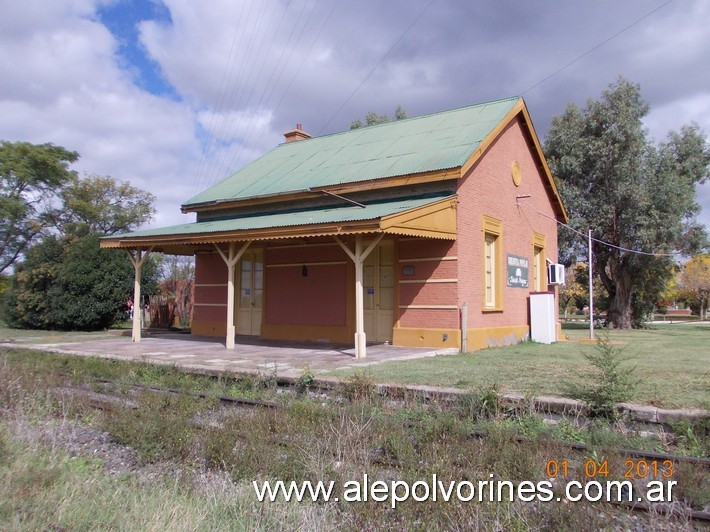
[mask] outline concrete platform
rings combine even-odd
[[[224,371],[276,372],[278,376],[299,377],[307,364],[310,371],[316,374],[345,368],[364,367],[389,361],[411,359],[458,353],[457,349],[409,348],[380,344],[367,345],[367,358],[355,359],[353,346],[312,343],[299,343],[272,341],[249,337],[237,337],[235,350],[227,350],[220,339],[175,333],[162,333],[144,337],[140,343],[133,343],[130,338],[125,336],[85,340],[76,342],[44,343],[28,339],[18,342],[0,344],[5,347],[28,348],[58,353],[169,364],[190,368]]]

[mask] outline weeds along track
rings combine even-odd
[[[90,407],[108,410],[115,408],[140,408],[139,403],[132,401],[131,392],[137,393],[146,392],[193,399],[214,401],[225,407],[277,410],[282,406],[277,402],[186,391],[152,385],[100,378],[90,378],[80,385],[65,385],[54,390],[64,396],[72,394],[82,397]],[[604,457],[609,456],[632,458],[636,460],[661,461],[668,460],[676,464],[685,464],[689,467],[698,468],[710,476],[710,458],[697,457],[624,448],[603,448],[580,443],[555,441],[557,447],[571,451],[569,459],[579,464],[590,456]],[[662,515],[670,517],[679,516],[701,524],[710,523],[710,512],[690,507],[682,503],[669,504],[640,502],[633,503],[611,500],[606,503],[637,512]],[[471,440],[489,440],[492,436],[484,431],[474,431],[470,433]],[[534,444],[534,439],[519,435],[515,435],[514,440],[519,445]],[[414,430],[417,426],[417,421],[409,421],[405,426]],[[282,392],[287,393],[293,392],[294,387],[282,387]],[[289,442],[272,441],[271,443],[284,445]],[[336,394],[337,390],[330,390],[330,394]],[[199,425],[196,430],[204,430]]]
[[[175,389],[137,383],[131,383],[101,378],[91,378],[90,382],[122,389],[132,389],[138,391],[148,391],[160,394],[188,397],[196,399],[208,399],[216,401],[226,406],[253,408],[278,409],[280,405],[276,402],[225,396],[220,396],[204,393],[188,392]],[[586,453],[595,451],[600,452],[613,452],[619,455],[648,460],[670,460],[676,463],[686,463],[710,469],[710,458],[665,453],[634,449],[622,448],[605,449],[583,443],[562,441],[561,445],[577,452]],[[116,396],[109,393],[101,394],[81,386],[62,387],[77,393],[91,393],[97,405],[101,403],[100,396],[104,396],[106,405],[115,404]],[[485,431],[473,431],[470,436],[475,439],[485,439],[489,434]],[[531,443],[533,439],[519,435],[515,439],[520,443]],[[290,387],[280,387],[285,391],[291,391]]]
[[[239,407],[249,407],[275,409],[279,407],[278,403],[273,402],[225,396],[215,396],[210,394],[189,392],[155,386],[136,383],[127,384],[108,379],[92,379],[93,382],[110,385],[119,386],[128,386],[136,390],[144,391],[148,391],[165,394],[190,397],[197,399],[209,399],[216,400],[225,405]]]

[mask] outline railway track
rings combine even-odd
[[[107,379],[97,378],[90,381],[96,383],[141,391],[149,391],[155,393],[189,397],[197,399],[209,399],[219,401],[222,405],[234,407],[277,409],[281,406],[275,402],[240,398],[228,396],[215,396],[210,394],[187,392],[174,389],[136,383],[128,383]],[[612,453],[623,456],[652,461],[671,461],[675,464],[688,464],[695,467],[707,468],[710,475],[710,458],[689,456],[625,448],[600,448],[581,443],[559,441],[561,446],[579,453]],[[705,525],[710,523],[710,512],[691,508],[683,504],[667,504],[659,503],[615,501],[606,501],[606,503],[629,510],[649,514],[659,514],[667,516],[677,516]],[[85,387],[73,386],[68,388],[78,393],[92,394],[94,405],[101,408],[100,401],[97,396],[105,395],[113,399],[106,399],[106,404],[115,403],[116,397],[109,394],[98,393]],[[475,431],[469,435],[473,438],[482,439],[490,437],[485,431]],[[533,439],[518,435],[514,438],[520,443],[533,443]]]

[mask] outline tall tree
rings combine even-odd
[[[659,254],[674,252],[693,253],[708,243],[704,226],[694,220],[700,209],[696,200],[695,186],[707,180],[710,162],[710,150],[703,134],[696,125],[684,126],[680,132],[670,132],[666,142],[656,145],[647,136],[641,121],[649,110],[638,85],[621,78],[604,91],[599,100],[589,100],[584,110],[570,103],[562,115],[554,118],[545,140],[544,149],[574,227],[583,233],[592,228],[594,237],[610,244],[593,242],[594,266],[609,296],[608,317],[614,327],[628,329],[658,295],[650,293],[665,285],[665,279],[673,275],[673,261]],[[644,255],[633,251],[655,252],[660,255]]]
[[[66,234],[83,230],[108,235],[129,231],[142,225],[151,219],[155,211],[153,205],[156,199],[154,195],[108,176],[91,175],[84,178],[75,177],[60,191],[61,208],[56,211],[54,224],[61,233]]]
[[[74,174],[68,166],[79,159],[79,155],[62,147],[51,144],[34,145],[26,142],[12,142],[1,141],[0,146],[0,273],[12,266],[36,238],[51,223],[55,210],[56,193],[73,178]]]
[[[707,318],[707,311],[710,300],[710,255],[697,255],[689,260],[684,266],[680,276],[680,288],[683,294],[698,305],[700,318],[703,320]]]
[[[9,325],[17,328],[68,329],[88,330],[105,328],[125,317],[126,303],[133,295],[133,269],[123,251],[100,249],[98,240],[101,235],[130,230],[147,222],[154,211],[152,195],[125,183],[120,183],[109,177],[90,176],[82,179],[73,176],[58,185],[60,189],[55,197],[57,207],[44,212],[44,224],[55,229],[24,251],[24,261],[18,263],[10,286],[3,295],[2,314]],[[143,291],[147,296],[157,291],[158,262],[150,257],[143,269]]]

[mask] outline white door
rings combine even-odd
[[[262,318],[264,280],[264,271],[263,250],[259,249],[245,251],[240,261],[237,275],[239,275],[238,283],[239,289],[239,295],[236,302],[237,307],[236,318],[236,328],[237,334],[246,335],[259,335]]]
[[[392,241],[381,241],[379,245],[372,251],[365,261],[363,269],[364,326],[367,340],[373,342],[391,342],[393,330],[394,276],[394,247]],[[364,243],[363,247],[366,248],[368,244]]]

